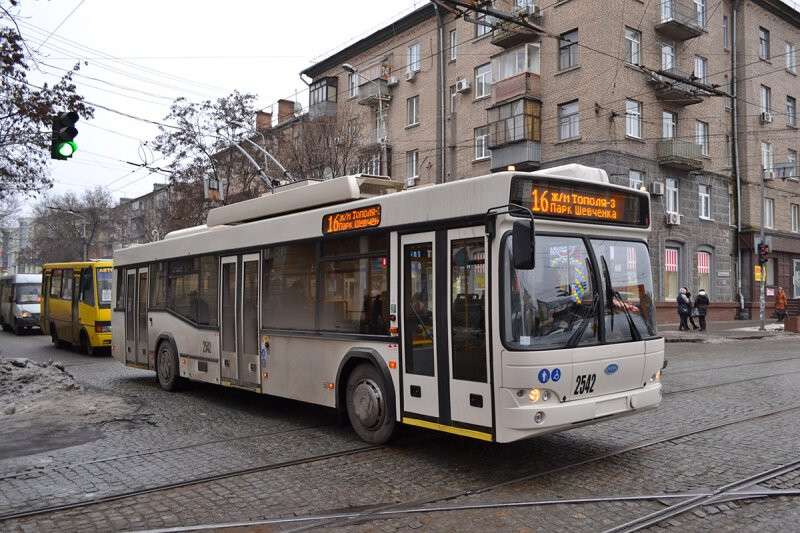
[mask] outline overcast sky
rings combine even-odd
[[[260,95],[260,107],[266,107],[281,97],[297,97],[305,107],[308,98],[298,74],[306,66],[422,4],[426,0],[348,0],[344,2],[313,0],[306,2],[235,0],[218,1],[196,0],[22,0],[19,20],[24,37],[40,55],[42,73],[31,71],[31,81],[55,80],[60,68],[70,68],[78,59],[88,62],[75,79],[79,92],[93,102],[153,120],[163,120],[171,101],[178,96],[199,100],[226,95],[235,89]],[[116,198],[137,196],[151,191],[153,182],[164,182],[166,177],[139,170],[120,161],[142,161],[140,142],[150,139],[158,132],[156,127],[97,109],[94,120],[79,122],[78,151],[70,161],[51,161],[51,172],[55,182],[54,192],[81,191],[98,185],[107,186]],[[78,7],[41,48],[41,42],[74,8]],[[152,162],[153,154],[144,154]]]

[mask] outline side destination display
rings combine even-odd
[[[365,229],[380,226],[381,220],[381,205],[369,206],[325,215],[323,218],[322,228],[323,234],[332,234]]]
[[[650,222],[649,198],[646,194],[633,190],[623,190],[592,183],[587,183],[523,177],[514,177],[511,185],[510,202],[530,209],[536,217],[617,225],[648,227]]]

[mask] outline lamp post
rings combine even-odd
[[[381,168],[380,170],[382,175],[388,175],[388,150],[387,146],[388,142],[388,133],[386,129],[385,114],[384,116],[382,86],[375,81],[368,79],[362,75],[350,63],[346,63],[341,66],[345,71],[375,85],[377,90],[378,105],[379,121],[382,127],[377,129],[376,134],[378,144],[381,146]],[[384,134],[382,137],[380,129],[383,129]]]

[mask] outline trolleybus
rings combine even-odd
[[[162,241],[121,249],[114,253],[113,356],[126,365],[155,371],[161,388],[172,391],[190,379],[338,408],[362,439],[375,443],[387,441],[400,423],[496,442],[508,442],[644,410],[660,404],[664,341],[656,332],[651,269],[647,241],[650,224],[649,194],[609,183],[605,171],[571,164],[532,173],[503,172],[428,187],[400,190],[397,182],[373,176],[348,176],[301,186],[209,211],[206,225],[173,232]]]

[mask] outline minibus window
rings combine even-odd
[[[86,268],[81,271],[81,275],[80,300],[88,305],[94,306],[94,290],[92,276],[92,268]]]
[[[112,270],[110,269],[98,269],[96,274],[97,280],[97,291],[100,307],[106,308],[110,307],[112,296]]]
[[[15,300],[17,304],[23,304],[40,303],[40,285],[36,284],[21,284],[16,286]]]
[[[62,269],[52,270],[50,289],[50,296],[56,298],[60,298],[61,287],[62,275]]]

